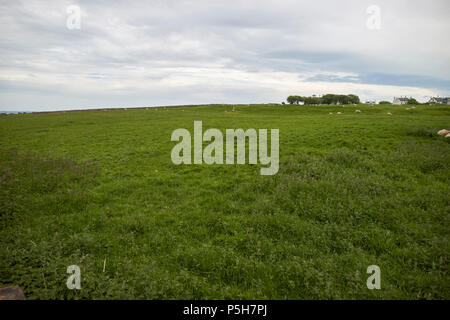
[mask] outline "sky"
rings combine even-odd
[[[222,103],[282,103],[288,95],[356,94],[363,100],[393,100],[394,96],[411,96],[422,102],[433,96],[450,96],[450,43],[448,35],[450,30],[450,0],[387,0],[329,0],[302,1],[296,0],[206,0],[188,0],[113,1],[103,0],[77,1],[53,0],[39,1],[1,0],[0,8],[0,110],[17,111],[43,111],[111,107],[130,107]]]

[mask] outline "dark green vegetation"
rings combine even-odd
[[[414,98],[409,98],[407,103],[410,105],[419,105],[420,103]]]
[[[449,143],[435,132],[449,126],[450,108],[446,106],[419,106],[413,111],[400,106],[345,106],[297,107],[287,106],[238,106],[231,112],[232,106],[226,106],[11,115],[0,118],[0,286],[20,285],[28,298],[138,298],[196,298],[365,299],[450,299]],[[261,176],[256,165],[172,165],[170,155],[173,144],[169,138],[174,129],[186,128],[192,132],[193,120],[203,120],[203,128],[263,128],[280,130],[280,171],[274,176]],[[66,288],[67,266],[80,265],[82,290],[72,291]],[[366,268],[373,263],[381,267],[381,290],[368,290]]]
[[[306,105],[317,105],[324,104],[328,105],[333,104],[359,104],[360,100],[358,96],[352,94],[346,95],[326,94],[322,96],[316,96],[308,97],[304,96],[292,95],[287,98],[287,102],[290,104],[296,104],[303,103]]]

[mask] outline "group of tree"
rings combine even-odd
[[[287,102],[290,104],[298,104],[313,105],[328,104],[326,105],[333,104],[359,104],[360,100],[358,96],[353,94],[345,95],[328,94],[321,96],[309,96],[311,97],[292,95],[287,98]]]

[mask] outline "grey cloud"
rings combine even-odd
[[[314,83],[327,82],[332,92],[344,88],[354,90],[354,84],[366,84],[369,89],[359,89],[363,99],[383,97],[394,90],[384,86],[412,87],[426,94],[437,93],[443,95],[450,95],[450,46],[446,40],[450,25],[447,16],[450,6],[449,1],[434,1],[432,5],[425,1],[377,1],[382,11],[381,31],[369,31],[364,24],[368,16],[365,11],[371,1],[333,1],[319,0],[312,2],[288,0],[282,1],[174,1],[170,0],[140,1],[3,1],[0,5],[0,108],[26,108],[31,102],[34,108],[56,108],[60,105],[95,104],[107,105],[142,103],[155,104],[188,103],[230,102],[238,100],[244,104],[261,100],[277,101],[285,98],[284,94],[304,86],[314,91]],[[81,5],[81,30],[67,30],[66,25],[66,7],[73,4]],[[183,101],[169,93],[175,90],[183,91]],[[93,93],[91,81],[101,86],[101,90]]]

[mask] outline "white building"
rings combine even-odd
[[[450,104],[450,97],[431,97],[428,103],[443,104]]]
[[[403,105],[408,103],[408,98],[406,97],[394,97],[393,104],[398,105]]]

